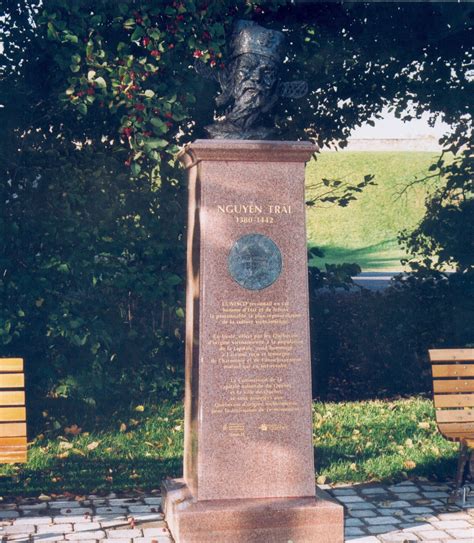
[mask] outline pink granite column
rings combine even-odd
[[[259,541],[338,542],[343,540],[342,508],[322,497],[315,497],[311,410],[311,390],[304,185],[304,165],[315,149],[310,143],[230,140],[199,140],[187,147],[181,157],[189,172],[189,191],[187,285],[185,435],[184,479],[165,483],[165,516],[178,543],[217,541],[224,543]]]

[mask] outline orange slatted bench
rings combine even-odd
[[[455,494],[464,482],[464,475],[467,463],[474,449],[474,349],[432,349],[429,353],[432,366],[434,401],[436,412],[436,420],[438,428],[442,435],[450,440],[460,442],[460,451],[456,476]]]
[[[4,358],[0,360],[0,463],[19,463],[27,461],[27,443],[25,397],[24,386],[23,359],[17,358]]]

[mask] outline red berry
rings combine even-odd
[[[170,112],[166,112],[164,116],[169,119],[172,119],[173,118],[173,114]]]
[[[167,127],[172,127],[173,125],[173,123],[169,121],[168,121],[165,123]]]
[[[168,46],[168,49],[173,49],[174,48],[174,44],[172,43],[171,42]]]
[[[178,21],[183,21],[185,17],[183,16],[185,15],[181,14],[177,16],[176,19]]]
[[[213,67],[217,65],[215,64],[217,64],[215,60],[211,60],[210,64],[212,68]]]
[[[158,50],[154,49],[156,50],[152,50],[150,54],[152,54],[150,55],[156,58],[158,58],[162,55],[161,54]]]
[[[150,42],[150,38],[146,36],[146,37],[143,38],[142,41],[143,46],[146,47],[148,46]]]
[[[95,92],[94,88],[90,87],[89,87],[86,92],[87,92],[87,95],[94,95],[95,93]]]
[[[122,133],[125,137],[130,138],[132,134],[133,131],[131,127],[125,127],[122,132]]]
[[[143,104],[138,103],[134,105],[135,109],[139,111],[144,111],[145,109],[145,105]]]
[[[193,54],[193,57],[198,58],[202,57],[203,56],[203,52],[200,50],[195,50]]]

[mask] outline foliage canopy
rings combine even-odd
[[[462,248],[456,233],[468,223],[472,233],[472,166],[473,6],[468,4],[354,4],[211,0],[116,1],[108,0],[10,0],[0,24],[4,51],[0,57],[1,248],[1,275],[0,341],[4,353],[26,356],[35,391],[55,397],[75,394],[104,405],[117,396],[139,397],[179,391],[183,277],[183,177],[172,162],[177,146],[203,135],[203,126],[212,120],[214,88],[196,74],[192,64],[197,57],[213,70],[224,69],[226,58],[226,39],[236,18],[251,18],[264,25],[284,29],[289,47],[284,79],[307,79],[310,89],[307,99],[281,102],[275,121],[285,139],[311,138],[318,143],[343,146],[353,127],[377,117],[386,105],[406,119],[426,112],[449,123],[452,131],[444,139],[445,149],[457,154],[453,164],[446,166],[442,158],[432,169],[448,168],[448,186],[429,203],[427,220],[407,242],[430,260],[433,252],[462,269],[472,269],[472,247]]]

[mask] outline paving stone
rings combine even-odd
[[[170,536],[164,534],[159,536],[149,537],[135,538],[132,543],[165,543],[172,542],[172,540]]]
[[[394,501],[389,501],[383,502],[378,504],[378,507],[383,508],[399,508],[410,507],[410,503],[404,500],[398,500]]]
[[[41,502],[39,503],[30,503],[18,506],[20,510],[39,510],[46,509],[47,507],[47,503],[45,502]]]
[[[365,537],[357,538],[350,540],[354,543],[380,543],[379,539],[373,536],[367,536]]]
[[[144,502],[149,505],[161,505],[162,501],[162,498],[160,497],[147,497],[149,498],[144,498]]]
[[[356,496],[357,494],[355,490],[354,489],[346,488],[335,488],[330,492],[335,496]]]
[[[125,528],[129,525],[128,521],[124,516],[123,518],[106,520],[101,520],[99,521],[101,528],[101,529],[108,528],[106,529],[117,528]],[[93,517],[96,518],[98,517]]]
[[[142,530],[140,529],[134,529],[130,528],[130,529],[107,530],[107,536],[109,537],[121,539],[122,538],[133,538],[142,537]]]
[[[145,522],[158,521],[163,519],[164,517],[163,513],[139,513],[137,514],[130,514],[129,516],[138,522]]]
[[[106,537],[106,533],[101,530],[100,531],[84,532],[74,532],[66,535],[66,540],[94,540],[103,539]]]
[[[407,493],[402,492],[402,493],[397,492],[395,493],[399,499],[408,500],[416,500],[423,499],[423,497],[421,494],[412,492],[405,492]]]
[[[64,508],[60,509],[60,514],[64,516],[76,516],[83,515],[87,514],[88,516],[92,515],[92,509],[90,508],[83,508],[79,507],[75,508],[71,508],[67,507],[69,508]]]
[[[0,519],[12,519],[18,517],[19,517],[19,512],[14,510],[4,510],[0,511]]]
[[[64,541],[65,539],[63,534],[56,533],[53,533],[49,534],[37,534],[33,536],[33,541],[43,542],[47,542],[49,543],[57,541]]]
[[[155,506],[143,505],[132,505],[128,507],[129,512],[132,513],[143,513],[158,512],[159,508],[159,507]]]
[[[72,524],[51,524],[49,525],[44,525],[38,526],[38,528],[37,532],[40,534],[66,533],[72,532]]]
[[[101,540],[101,543],[131,543],[132,540],[130,539],[120,539],[109,538]]]
[[[91,517],[92,521],[95,522],[113,522],[111,521],[120,522],[127,522],[127,517],[124,515],[113,515],[101,514],[99,515],[95,515]]]
[[[54,516],[53,518],[53,522],[57,524],[68,523],[75,523],[73,524],[82,523],[90,523],[91,521],[91,516],[87,515],[82,515],[78,516],[72,515],[68,515],[64,516]]]
[[[0,536],[3,534],[9,534],[24,533],[31,532],[31,533],[35,532],[35,526],[33,525],[21,525],[13,524],[13,525],[2,527],[0,529]]]
[[[455,529],[461,529],[468,528],[472,529],[472,525],[465,520],[444,520],[442,521],[434,522],[432,523],[435,528],[444,530]],[[473,535],[474,537],[474,532]]]
[[[366,535],[364,531],[357,527],[350,527],[346,528],[344,533],[345,537],[351,536]]]
[[[158,526],[151,528],[146,528],[142,530],[143,532],[143,536],[146,537],[151,537],[157,535],[161,535],[165,533],[169,533],[165,523],[163,522],[159,522],[160,526]]]
[[[406,542],[417,541],[420,539],[414,534],[407,535],[406,533],[400,532],[391,533],[383,534],[380,535],[380,539],[385,542]]]
[[[0,510],[14,510],[17,508],[17,504],[15,503],[3,503],[1,504],[0,505]]]
[[[448,498],[450,493],[442,491],[426,491],[422,493],[425,497],[430,499],[437,498]]]
[[[474,539],[474,527],[470,527],[469,529],[449,529],[447,530],[450,535],[456,539],[468,539],[472,542]]]
[[[352,510],[352,508],[349,512],[350,516],[357,518],[361,518],[374,517],[376,516],[376,513],[372,510],[367,509],[357,510]]]
[[[388,486],[388,490],[393,491],[409,491],[405,489],[410,489],[419,488],[413,482],[409,481],[405,481],[403,482]]]
[[[346,527],[350,527],[363,526],[364,525],[362,521],[360,519],[354,518],[346,518],[345,521],[345,525]]]
[[[108,500],[110,506],[132,505],[141,503],[140,499],[134,498],[114,498],[116,499],[112,499]]]
[[[90,503],[94,505],[94,507],[104,506],[108,506],[109,504],[107,500],[105,499],[100,498],[95,498],[91,500],[90,499]]]
[[[101,526],[99,522],[83,522],[79,523],[75,523],[74,526],[74,531],[78,532],[87,530],[91,531],[100,530]]]
[[[17,543],[24,541],[28,539],[28,540],[32,538],[34,534],[34,532],[29,532],[31,533],[23,533],[11,534],[7,536],[6,537],[8,542],[13,541]]]
[[[370,495],[374,495],[387,494],[388,492],[386,488],[382,487],[371,487],[373,488],[368,487],[370,488],[365,488],[361,489],[361,493],[363,494]]]
[[[342,495],[344,496],[337,496],[336,499],[340,502],[346,504],[351,504],[357,502],[365,502],[365,500],[361,497],[356,495],[352,496],[346,496]]]
[[[50,508],[55,509],[72,508],[76,508],[81,507],[81,503],[79,501],[69,500],[59,500],[57,501],[53,501],[49,502],[50,506]]]
[[[376,505],[372,503],[364,501],[360,502],[358,502],[347,504],[347,508],[348,507],[352,509],[375,509]]]
[[[472,516],[467,513],[463,512],[458,512],[446,513],[442,513],[437,516],[441,520],[472,520]]]
[[[438,530],[423,530],[425,531],[420,531],[416,534],[420,536],[422,540],[440,540],[449,539],[450,537],[446,532]]]
[[[112,506],[110,507],[99,507],[96,509],[96,513],[99,514],[107,515],[116,514],[124,514],[128,511],[125,508],[116,506]]]
[[[372,534],[379,534],[397,531],[399,529],[394,525],[389,525],[383,524],[385,525],[368,526],[368,531]]]
[[[434,509],[428,507],[418,506],[410,506],[409,511],[414,514],[432,514],[434,513]]]
[[[52,517],[48,516],[28,516],[26,517],[22,517],[15,519],[15,525],[36,525],[51,524],[52,522]]]
[[[379,516],[377,517],[371,518],[367,518],[366,522],[370,525],[389,524],[395,524],[401,522],[401,520],[396,518],[392,516]]]

